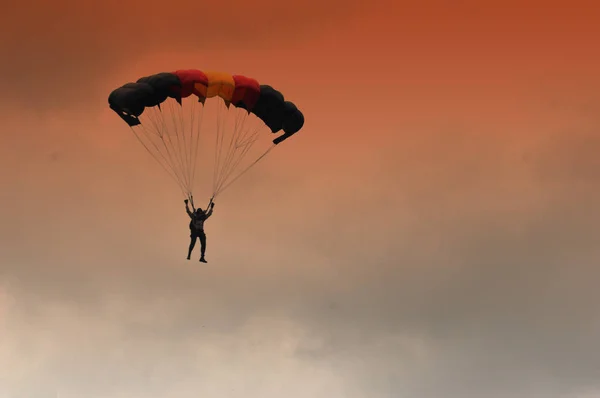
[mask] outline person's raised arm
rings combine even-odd
[[[190,210],[189,207],[189,203],[188,199],[186,199],[184,200],[186,207],[186,211],[190,218],[193,218],[193,214]]]
[[[214,206],[214,203],[211,202],[210,208],[206,213],[206,218],[210,217],[212,215]]]

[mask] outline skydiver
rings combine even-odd
[[[189,224],[191,241],[190,242],[187,259],[189,260],[194,247],[195,247],[196,239],[199,238],[201,243],[201,257],[199,261],[202,262],[207,263],[205,258],[206,242],[206,236],[204,230],[204,223],[213,213],[214,204],[211,200],[209,208],[206,212],[202,208],[195,209],[192,202],[192,212],[189,208],[189,200],[185,198],[186,211],[191,219]]]

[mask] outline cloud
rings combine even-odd
[[[226,226],[231,235],[222,235],[215,223],[210,249],[218,259],[206,268],[174,259],[173,249],[180,242],[182,259],[186,246],[177,230],[161,230],[164,240],[149,248],[144,242],[157,240],[154,232],[135,224],[145,216],[131,211],[120,223],[123,232],[114,230],[109,221],[96,220],[94,233],[86,237],[82,218],[65,221],[56,240],[38,243],[32,255],[10,250],[3,263],[14,265],[3,273],[14,298],[4,333],[4,377],[15,392],[32,385],[53,386],[93,396],[188,396],[201,393],[235,397],[252,393],[258,396],[377,397],[401,396],[568,397],[599,388],[597,336],[600,331],[596,266],[600,258],[595,231],[600,215],[590,211],[596,197],[573,194],[582,181],[589,181],[588,166],[595,151],[580,151],[589,135],[572,134],[541,138],[527,163],[515,161],[519,154],[504,137],[494,142],[471,140],[469,131],[455,133],[456,140],[435,147],[436,131],[404,150],[430,156],[429,160],[390,170],[389,179],[373,179],[379,163],[348,165],[349,179],[338,178],[334,197],[322,196],[310,219],[297,212],[282,212],[272,229],[260,220],[268,210],[256,209],[247,219],[259,232],[255,237]],[[292,199],[298,190],[318,190],[330,177],[322,167],[323,176],[312,178],[312,185],[288,188]],[[444,181],[454,181],[460,185],[447,192]],[[397,155],[380,160],[392,163],[404,158]],[[550,180],[539,173],[558,170]],[[487,160],[492,148],[496,155],[493,162]],[[401,188],[388,183],[402,180]],[[389,207],[399,202],[404,210]],[[227,236],[236,243],[232,251]],[[88,210],[99,204],[90,200]],[[591,184],[587,192],[597,195]],[[147,199],[157,207],[158,199]]]

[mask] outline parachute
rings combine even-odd
[[[199,167],[198,160],[206,160],[209,142],[214,142],[213,177],[211,201],[220,194],[279,144],[298,132],[304,126],[304,116],[294,103],[286,100],[281,92],[268,85],[262,85],[255,79],[240,75],[233,75],[223,72],[190,69],[157,74],[140,78],[134,83],[128,83],[112,91],[108,98],[109,107],[117,113],[130,128],[143,146],[173,179],[186,197],[191,198],[198,182],[197,171],[206,171],[207,167]],[[268,142],[269,146],[251,157],[250,153],[256,142],[269,136],[269,132],[273,134],[284,132]],[[207,134],[205,125],[211,121],[215,122]],[[242,167],[243,163],[249,159],[250,163]],[[204,150],[204,157],[198,150]]]

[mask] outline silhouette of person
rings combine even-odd
[[[187,214],[188,214],[191,219],[189,224],[191,241],[189,246],[187,258],[189,260],[196,243],[196,241],[199,237],[201,244],[201,257],[199,261],[206,263],[205,255],[206,247],[206,235],[204,231],[204,222],[212,215],[214,206],[213,202],[210,203],[210,208],[205,212],[202,208],[194,209],[193,203],[191,212],[189,208],[189,200],[185,200]]]

